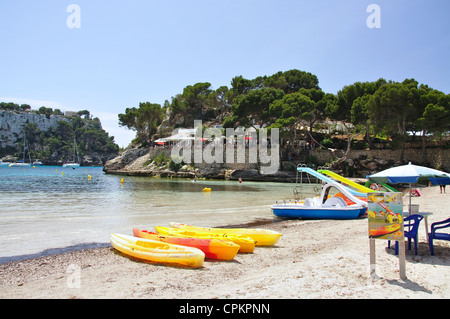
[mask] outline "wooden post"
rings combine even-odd
[[[372,278],[376,277],[376,261],[375,244],[375,240],[374,238],[370,238],[370,275]]]
[[[406,268],[405,263],[406,265],[406,260],[405,253],[406,255],[405,248],[405,242],[406,241],[402,240],[400,241],[399,242],[399,266],[400,278],[401,280],[405,280],[407,278],[406,275]]]

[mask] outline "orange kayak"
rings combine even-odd
[[[378,227],[374,229],[369,229],[369,233],[370,237],[375,238],[381,237],[387,235],[394,233],[400,230],[401,226],[402,225],[396,224],[393,225],[383,226]]]
[[[238,252],[243,253],[252,253],[255,248],[255,241],[250,237],[232,234],[224,234],[193,231],[181,229],[164,227],[160,226],[156,226],[156,231],[161,234],[166,235],[185,238],[215,239],[224,240],[229,240],[241,247]]]
[[[204,252],[205,257],[213,259],[224,260],[231,260],[235,257],[239,250],[240,246],[227,239],[217,239],[213,238],[209,239],[196,238],[180,237],[165,235],[145,230],[134,228],[133,230],[134,236],[147,239],[155,240],[167,243],[193,247],[197,248]]]

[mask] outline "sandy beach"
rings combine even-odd
[[[187,269],[147,263],[131,259],[117,252],[111,247],[82,250],[0,265],[0,298],[51,298],[76,299],[80,298],[173,299],[207,299],[211,298],[254,299],[358,298],[407,299],[419,298],[430,299],[450,299],[450,241],[435,241],[435,256],[431,256],[425,235],[425,228],[422,221],[419,231],[420,240],[418,255],[414,256],[414,250],[406,251],[406,281],[399,278],[398,258],[392,249],[387,249],[387,241],[376,240],[377,278],[370,278],[368,226],[367,218],[354,220],[288,220],[261,226],[284,234],[275,247],[257,247],[253,254],[238,254],[233,261],[224,262],[207,259],[201,269]],[[428,224],[449,218],[450,194],[440,194],[438,187],[421,189],[422,196],[413,198],[413,203],[421,205],[419,210],[434,213],[428,219]]]

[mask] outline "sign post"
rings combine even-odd
[[[370,249],[370,275],[375,277],[376,271],[375,244],[376,239],[390,240],[399,242],[399,265],[400,277],[402,280],[406,279],[405,258],[405,247],[403,227],[403,210],[402,193],[394,192],[375,193],[370,193],[367,195],[368,201],[368,215],[369,227]]]

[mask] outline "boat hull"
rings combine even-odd
[[[70,167],[75,168],[80,167],[80,164],[66,163],[67,164],[63,164],[62,167]]]
[[[8,166],[13,167],[30,167],[33,166],[29,163],[12,163]]]
[[[334,208],[320,208],[302,207],[302,205],[273,205],[272,208],[274,215],[284,218],[293,218],[316,219],[355,219],[365,214],[367,209],[366,207],[360,208],[362,207],[353,208],[347,207],[338,209]]]
[[[167,264],[195,268],[202,267],[204,261],[205,255],[202,251],[196,248],[165,243],[151,240],[113,233],[110,238],[112,246],[119,251],[127,255],[132,257],[157,263]]]

